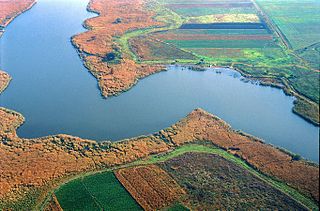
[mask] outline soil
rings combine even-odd
[[[115,174],[118,179],[127,190],[140,205],[145,210],[157,210],[167,206],[180,199],[186,192],[164,171],[156,165],[150,165],[146,166],[141,166],[117,170]]]
[[[274,210],[307,210],[306,208],[295,201],[282,192],[274,188],[238,165],[217,155],[204,153],[187,153],[159,164],[165,170],[184,188],[187,190],[189,198],[184,201],[192,210]]]

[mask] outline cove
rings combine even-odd
[[[25,116],[26,122],[17,130],[20,137],[31,138],[63,133],[96,140],[117,140],[152,133],[169,126],[185,116],[195,108],[200,107],[220,117],[234,128],[264,139],[268,143],[285,148],[308,159],[318,162],[319,154],[319,129],[291,112],[294,98],[285,95],[281,90],[243,82],[239,73],[229,69],[219,69],[220,75],[215,68],[200,72],[191,71],[180,66],[168,66],[168,70],[148,77],[142,80],[133,88],[117,97],[103,99],[97,87],[97,80],[86,70],[70,42],[70,37],[83,31],[82,22],[93,14],[86,11],[87,0],[39,0],[35,6],[12,22],[0,40],[1,44],[0,68],[8,72],[13,78],[9,86],[0,97],[0,106],[20,112]]]

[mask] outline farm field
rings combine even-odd
[[[299,5],[299,1],[290,2],[283,0],[273,5],[274,0],[261,0],[257,3],[249,1],[237,1],[233,0],[215,1],[205,1],[189,0],[185,1],[165,0],[159,0],[160,5],[171,11],[174,17],[171,21],[176,21],[176,25],[161,30],[161,29],[146,33],[139,39],[132,38],[129,42],[130,47],[138,62],[150,64],[177,63],[187,63],[207,65],[235,67],[248,77],[268,82],[264,83],[284,89],[287,94],[294,95],[297,99],[294,105],[300,105],[299,109],[293,108],[294,112],[313,124],[319,125],[319,100],[319,67],[320,61],[318,45],[320,34],[318,29],[312,29],[318,25],[313,21],[319,19],[318,14],[314,14],[319,5],[312,0],[308,1],[302,8],[307,8],[303,11],[293,12]],[[306,43],[302,48],[294,48],[294,51],[286,48],[287,39],[292,45]],[[274,24],[286,35],[281,37]],[[310,107],[313,112],[307,112],[301,107]],[[286,23],[284,19],[287,14],[291,22]],[[265,14],[273,20],[271,23]],[[157,46],[161,46],[160,52]],[[278,23],[278,19],[282,21]]]
[[[59,178],[75,175],[82,176],[82,173],[116,167],[128,167],[120,165],[147,165],[165,161],[190,151],[215,153],[232,160],[256,175],[251,166],[272,177],[263,177],[267,181],[309,207],[316,207],[315,202],[319,201],[318,188],[319,169],[317,165],[309,163],[302,159],[294,159],[293,155],[263,143],[254,138],[232,130],[230,126],[217,117],[210,114],[201,109],[196,109],[183,119],[171,127],[149,136],[135,138],[114,143],[103,142],[99,143],[66,135],[60,135],[34,139],[23,139],[9,134],[15,134],[15,130],[25,119],[19,114],[1,109],[1,114],[5,119],[0,122],[6,124],[4,128],[0,127],[1,137],[7,137],[9,141],[3,141],[0,146],[3,165],[0,165],[3,177],[1,195],[3,200],[5,194],[9,193],[15,186],[19,186],[19,192],[28,193],[29,198],[17,201],[14,205],[8,203],[15,199],[1,201],[0,208],[7,207],[18,210],[22,207],[33,208],[37,205],[29,202],[41,201],[48,190],[45,184],[61,184]],[[92,196],[103,203],[105,198],[113,199],[121,196],[129,200],[118,201],[124,206],[136,207],[127,193],[116,179],[111,172],[100,173],[96,178],[93,174],[87,178],[82,177],[71,181],[60,187],[55,193],[62,207],[75,206],[83,202],[74,203],[74,199],[82,200],[83,195],[89,201],[87,205],[94,209],[98,205],[92,201]],[[208,143],[225,149],[195,145]],[[25,171],[30,172],[35,177],[25,176]],[[115,194],[112,198],[109,194],[109,189]],[[45,174],[38,169],[46,169]],[[271,178],[277,178],[276,182]],[[17,194],[16,197],[24,197]],[[236,153],[237,157],[231,155]],[[68,199],[71,195],[74,198]]]
[[[259,40],[259,42],[256,40],[243,40],[239,41],[235,40],[167,40],[166,42],[173,44],[178,47],[186,49],[199,48],[238,48],[236,49],[243,48],[269,48],[276,47],[272,41],[264,40]]]
[[[191,53],[184,51],[181,49],[167,43],[161,41],[157,39],[153,39],[152,37],[146,37],[140,36],[130,40],[130,46],[132,51],[133,51],[140,61],[157,60],[168,60],[177,59],[192,60],[196,59],[196,56],[195,56]]]
[[[304,48],[314,44],[320,42],[320,29],[319,24],[320,12],[319,14],[320,6],[320,2],[316,0],[307,0],[303,1],[295,0],[287,1],[289,0],[256,0],[261,7],[268,15],[271,19],[279,28],[288,40],[294,50],[296,50]]]
[[[307,210],[307,209],[283,193],[269,185],[240,167],[225,159],[217,155],[202,153],[186,153],[159,164],[164,169],[183,187],[187,190],[189,198],[184,202],[193,209],[217,210],[224,209],[222,210],[253,209],[264,209]]]
[[[105,172],[82,178],[74,180],[59,188],[56,192],[56,196],[60,205],[63,210],[120,210],[141,210],[141,208],[122,186],[118,181],[112,172]]]
[[[145,166],[141,166],[123,169],[116,171],[116,175],[118,179],[122,184],[145,210],[157,210],[168,206],[178,200],[184,195],[185,195],[185,191],[164,171],[155,165],[149,165]]]
[[[307,208],[295,200],[298,200],[310,206],[315,206],[293,189],[282,183],[262,174],[231,154],[208,143],[201,144],[189,144],[178,148],[170,152],[158,155],[154,155],[142,160],[137,161],[126,167],[114,170],[116,177],[131,195],[141,206],[145,210],[195,210],[202,208],[210,210],[215,209],[237,209],[241,208],[272,209],[277,208],[307,210]],[[79,179],[70,182],[60,188],[56,192],[57,200],[51,200],[56,203],[51,203],[48,206],[65,206],[61,199],[66,198],[73,199],[67,202],[71,206],[66,210],[76,210],[78,206],[84,206],[71,202],[81,197],[90,199],[90,195],[94,196],[96,202],[101,205],[101,200],[113,202],[108,196],[107,186],[104,185],[92,187],[100,194],[92,194],[91,188],[86,190],[87,185],[97,184],[97,182],[92,183],[78,184]],[[101,181],[101,175],[106,174],[113,175],[111,171],[103,173],[97,173],[83,178],[82,180]],[[92,210],[99,209],[93,204],[89,204],[90,200],[84,200],[88,206],[84,210]],[[122,207],[108,207],[108,210],[119,210],[128,209],[125,203]],[[106,176],[104,179],[110,179]],[[109,183],[113,181],[112,177]],[[68,191],[63,190],[67,188]],[[56,202],[59,201],[60,205]]]
[[[0,85],[1,103],[0,108],[0,210],[163,210],[319,210],[319,153],[318,149],[319,121],[320,81],[320,30],[314,28],[320,17],[315,11],[320,9],[320,3],[315,0],[307,0],[299,12],[301,1],[295,0],[267,0],[102,0],[74,1],[75,8],[67,5],[72,0],[55,2],[38,1],[34,9],[8,27],[3,37],[5,54],[1,56]],[[0,12],[0,35],[11,20],[34,4],[35,0],[0,0],[0,7],[5,4],[6,9]],[[109,99],[103,99],[125,92],[137,84],[139,80],[161,71],[165,72],[151,78],[131,92]],[[289,112],[291,108],[294,113],[299,115],[314,125],[308,123]],[[51,14],[39,21],[39,14]],[[44,35],[45,39],[38,39],[37,33]],[[203,107],[216,115],[207,112],[198,107]],[[218,117],[226,118],[229,124]],[[273,86],[282,90],[262,86]]]

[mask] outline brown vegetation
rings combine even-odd
[[[266,174],[276,177],[294,187],[307,194],[310,194],[315,200],[319,201],[319,167],[310,164],[302,160],[298,161],[292,159],[292,156],[282,151],[264,143],[254,137],[234,131],[230,126],[220,119],[202,110],[197,109],[188,115],[189,116],[168,129],[160,132],[161,136],[175,145],[180,145],[198,140],[209,141],[218,146],[240,157],[254,167]]]
[[[127,53],[122,51],[121,46],[114,40],[118,37],[129,31],[145,28],[163,25],[153,19],[154,13],[148,9],[145,0],[92,0],[88,6],[89,10],[97,12],[100,16],[86,20],[85,24],[89,30],[73,37],[72,41],[82,55],[82,57],[87,67],[98,80],[102,95],[107,96],[115,95],[130,88],[136,83],[138,79],[145,77],[161,70],[162,66],[152,66],[136,64]]]
[[[204,153],[187,153],[158,164],[165,170],[188,192],[188,197],[184,202],[194,210],[244,210],[248,209],[253,210],[306,210],[306,208],[292,199],[282,192],[274,188],[251,173],[240,166],[217,155]]]
[[[37,1],[33,0],[0,0],[0,27],[5,27],[17,16],[26,10],[27,10],[33,6],[33,4]]]
[[[0,134],[1,132],[3,133],[12,134],[14,137],[16,134],[16,130],[24,121],[24,117],[20,114],[14,111],[0,107]]]
[[[232,130],[230,126],[218,118],[200,109],[196,109],[185,118],[173,126],[147,137],[140,137],[116,143],[103,142],[99,143],[65,135],[59,135],[33,139],[22,139],[16,136],[14,130],[24,121],[22,116],[1,108],[1,123],[0,142],[0,202],[4,199],[8,202],[16,200],[30,190],[38,189],[46,185],[50,187],[53,181],[58,181],[62,178],[82,172],[90,171],[127,163],[155,154],[168,151],[176,146],[195,141],[209,141],[244,159],[250,164],[265,173],[274,176],[309,195],[318,201],[319,197],[319,166],[311,165],[302,160],[298,161],[293,160],[291,156],[273,147],[248,136],[240,134]]]
[[[0,70],[0,94],[5,90],[9,83],[11,79],[10,75],[9,74],[5,72]]]
[[[168,174],[156,165],[150,165],[146,166],[141,166],[123,169],[118,170],[115,174],[118,179],[140,205],[145,210],[156,210],[167,206],[171,204],[175,201],[180,199],[185,192]]]

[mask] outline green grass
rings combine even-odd
[[[318,70],[320,70],[320,42],[316,44],[296,51],[296,53],[310,64],[310,66]]]
[[[300,99],[298,99],[294,101],[294,106],[293,111],[298,114],[301,115],[309,121],[314,123],[318,123],[319,121],[319,106],[318,106],[307,101]]]
[[[313,209],[317,210],[318,208],[317,204],[311,199],[303,195],[299,192],[293,188],[284,183],[273,178],[265,175],[261,173],[254,169],[241,159],[219,148],[214,147],[211,145],[207,145],[189,144],[177,148],[173,151],[162,155],[157,155],[151,156],[146,160],[138,161],[133,163],[133,165],[152,164],[166,161],[183,154],[189,152],[199,152],[216,154],[240,166],[259,178],[264,181],[276,188],[286,193],[296,200],[300,202],[309,208],[313,208]]]
[[[59,188],[55,192],[56,195],[60,204],[64,210],[102,210],[102,208],[106,210],[140,210],[141,208],[121,185],[115,177],[113,173],[108,171],[102,173],[98,173],[72,180]],[[127,165],[127,167],[139,165],[153,164],[166,161],[189,152],[199,152],[216,154],[240,166],[274,187],[286,193],[309,208],[318,209],[317,205],[310,198],[306,197],[299,192],[284,183],[273,178],[265,175],[254,169],[241,159],[219,148],[214,147],[212,144],[205,145],[195,144],[189,144],[177,148],[174,150],[163,154],[150,156],[146,159],[137,161]],[[178,206],[173,206],[173,210],[184,210],[181,206],[177,205]]]
[[[303,0],[305,1],[297,0],[258,0],[258,3],[285,35],[294,49],[298,49],[306,47],[320,41],[320,29],[319,25],[320,15],[320,2],[317,0]]]
[[[189,209],[184,206],[180,203],[176,203],[174,204],[170,207],[166,209],[163,210],[170,211],[189,211]]]
[[[307,69],[297,68],[296,67],[293,73],[293,77],[290,77],[289,80],[294,88],[296,90],[303,95],[307,97],[313,101],[319,103],[320,83],[319,85],[320,77],[320,73],[318,72],[311,71]]]
[[[175,45],[181,48],[270,48],[277,47],[277,45],[271,40],[219,40],[166,40],[167,43],[170,43]]]
[[[255,49],[249,48],[190,48],[192,49],[187,49],[199,55],[199,57],[204,56],[218,60],[222,60],[220,61],[226,60],[236,62],[241,60],[244,58],[249,62],[255,64],[253,63],[267,62],[271,60],[277,60],[281,58],[286,58],[286,56],[282,50],[281,48],[253,48]]]
[[[232,14],[255,14],[256,12],[254,8],[252,7],[237,7],[231,8],[213,7],[200,7],[196,8],[175,8],[172,10],[179,14],[185,16],[194,17],[207,15],[216,14],[227,14],[225,13]]]
[[[112,172],[108,171],[107,172],[99,173],[81,178],[73,180],[62,186],[55,193],[59,202],[61,206],[64,210],[141,210],[141,208],[123,187],[116,178]]]
[[[184,22],[183,18],[174,12],[158,4],[154,4],[156,5],[148,5],[158,14],[154,18],[160,22],[166,23],[167,24],[163,27],[159,28],[160,27],[153,27],[135,30],[126,32],[125,34],[121,36],[114,40],[121,46],[121,52],[128,55],[137,62],[139,59],[136,54],[131,51],[129,43],[129,40],[142,35],[146,35],[153,32],[161,30],[166,30],[175,29],[179,27]]]
[[[293,65],[290,66],[285,63],[284,64],[265,66],[250,66],[239,64],[233,65],[238,69],[242,70],[242,71],[255,77],[264,77],[268,76],[280,79],[285,79],[289,81],[291,86],[299,93],[305,96],[311,100],[315,102],[319,102],[319,94],[320,90],[319,85],[320,73],[306,68]]]
[[[217,35],[266,35],[271,34],[265,29],[201,29],[197,30],[191,29],[178,29],[169,31],[170,33],[181,34],[198,34]]]

